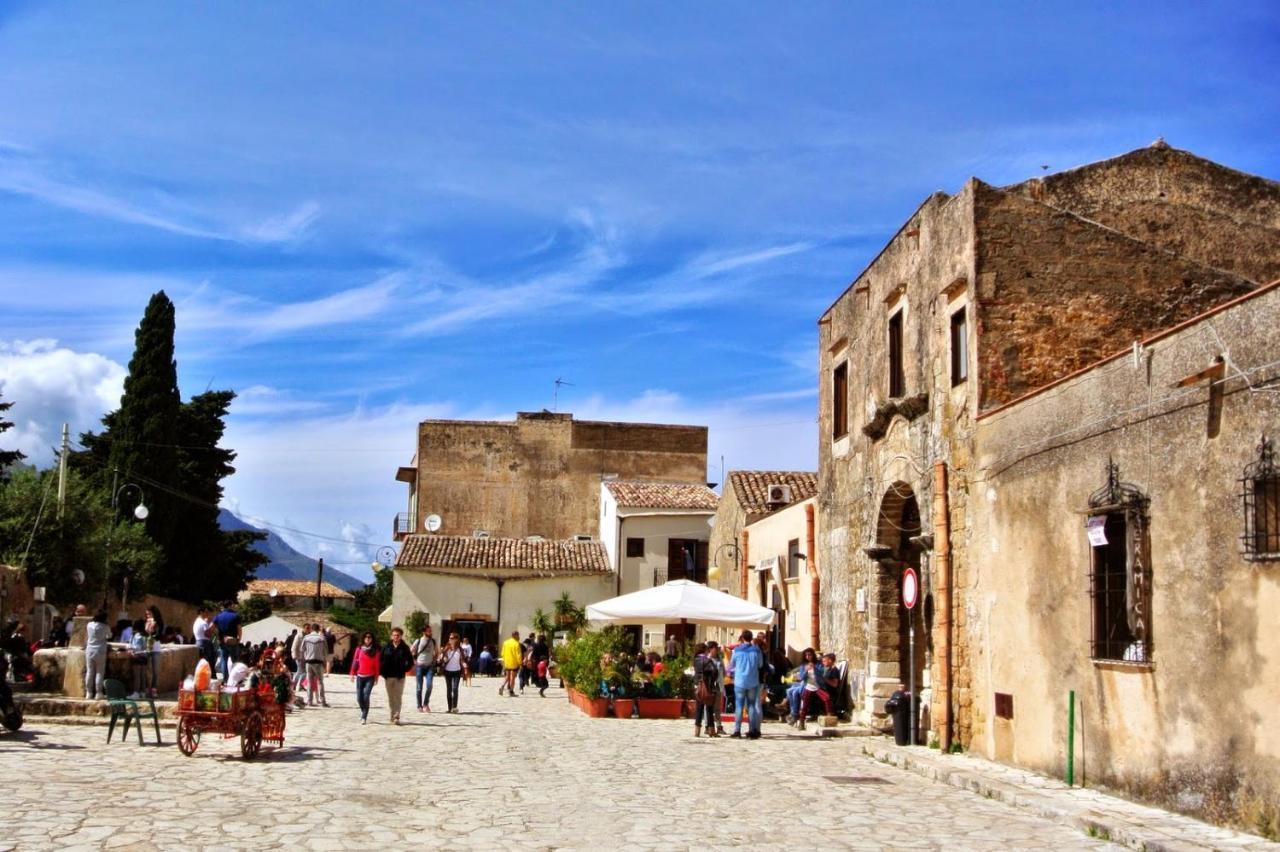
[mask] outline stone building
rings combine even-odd
[[[321,583],[317,594],[317,584],[311,581],[279,579],[256,579],[248,582],[245,589],[239,593],[238,598],[242,601],[255,596],[267,598],[273,610],[308,610],[314,607],[318,596],[320,610],[326,610],[331,606],[354,610],[355,600],[352,594],[326,581]]]
[[[821,651],[819,612],[820,587],[816,567],[816,497],[811,495],[805,499],[789,503],[749,523],[745,528],[748,544],[747,600],[773,610],[775,614],[774,628],[769,631],[770,649],[782,650],[793,663],[799,664],[804,649],[808,647]]]
[[[470,536],[479,531],[494,537],[568,539],[578,535],[592,536],[598,527],[600,481],[609,477],[627,480],[705,484],[707,427],[574,420],[570,413],[521,413],[512,422],[488,421],[427,420],[419,424],[415,461],[397,471],[397,479],[410,485],[407,511],[397,516],[394,528],[397,541],[410,534],[425,532],[425,518],[433,513],[443,519],[439,534]]]
[[[995,648],[1022,671],[1059,665],[1062,654],[1075,654],[1076,669],[1102,677],[1086,633],[1053,630],[1059,657],[1036,657],[1025,645],[993,644],[992,602],[1026,594],[1029,567],[1007,562],[1008,535],[991,526],[992,507],[1010,508],[987,498],[988,457],[1024,443],[1015,433],[985,430],[986,418],[1017,409],[1033,394],[1056,399],[1061,381],[1163,330],[1175,327],[1252,292],[1275,275],[1280,254],[1280,184],[1240,173],[1161,143],[1119,157],[1001,189],[971,178],[955,196],[937,193],[926,199],[878,255],[820,319],[818,546],[822,643],[847,657],[865,675],[864,719],[882,718],[884,698],[913,676],[925,707],[923,729],[945,748],[952,744],[1044,769],[1050,761],[1052,727],[1027,724],[1014,739],[994,739],[995,693],[1012,694],[992,681]],[[1151,794],[1167,742],[1128,762],[1129,775],[1095,764],[1093,777]],[[1062,483],[1046,467],[1040,493],[1016,504],[1018,511],[1032,515],[1059,496]],[[900,604],[900,582],[906,566],[918,571],[924,589],[922,604],[910,613]],[[1089,426],[1084,407],[1057,409],[1059,428]],[[1087,595],[1089,576],[1078,571],[1053,592]],[[1083,515],[1073,514],[1053,535],[1079,537]],[[1064,698],[1047,689],[1030,700],[1060,709]],[[1009,644],[1027,627],[1015,619],[1000,625]],[[1052,594],[1036,602],[1040,616],[1065,604]],[[1148,689],[1158,684],[1166,667],[1136,676]],[[1170,543],[1167,549],[1179,560],[1194,558]],[[1089,469],[1097,480],[1106,455]],[[1043,528],[1026,528],[1020,534],[1048,535]],[[1215,546],[1235,545],[1239,533]],[[1187,732],[1200,726],[1184,718]]]

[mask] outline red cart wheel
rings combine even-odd
[[[181,752],[186,756],[194,754],[198,747],[201,733],[189,716],[183,716],[179,722],[177,734],[178,745]]]
[[[241,735],[241,746],[242,756],[246,759],[251,759],[257,756],[261,748],[262,736],[262,715],[257,711],[253,711],[247,715],[243,724]]]

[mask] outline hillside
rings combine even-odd
[[[253,526],[226,509],[219,509],[219,526],[225,530],[249,530],[263,533],[268,537],[253,546],[270,560],[267,564],[259,567],[256,576],[260,579],[289,579],[315,581],[316,560],[295,550],[274,532]],[[325,566],[324,579],[349,592],[353,592],[364,587],[366,583],[337,569]]]

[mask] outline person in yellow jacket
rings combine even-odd
[[[510,697],[515,697],[515,681],[517,673],[522,663],[524,650],[519,637],[518,629],[513,631],[510,637],[503,643],[500,654],[504,670],[504,682],[499,688],[499,696],[505,689]]]

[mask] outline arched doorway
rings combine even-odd
[[[904,570],[909,566],[915,570],[923,586],[925,579],[921,574],[921,549],[918,542],[921,531],[920,510],[914,491],[907,482],[898,481],[890,485],[883,496],[877,524],[875,611],[872,652],[873,668],[883,680],[910,683],[913,669],[916,695],[923,689],[928,631],[923,604],[918,602],[913,614],[902,605],[901,582]],[[914,630],[914,659],[910,652],[912,630]]]

